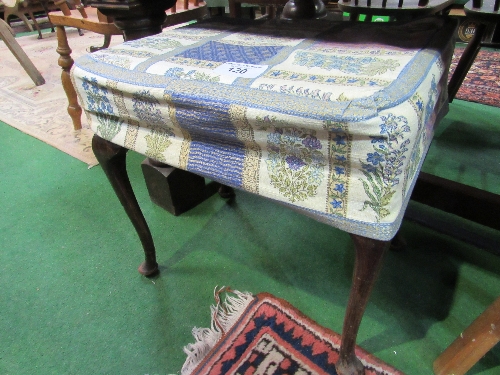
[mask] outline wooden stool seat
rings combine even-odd
[[[145,260],[139,270],[144,276],[159,272],[153,240],[126,173],[125,157],[128,148],[163,164],[280,202],[296,211],[349,233],[353,239],[356,255],[353,283],[345,317],[340,353],[336,368],[339,375],[361,375],[364,370],[354,351],[357,332],[387,246],[399,229],[414,183],[432,138],[433,129],[448,110],[446,85],[456,26],[453,20],[440,17],[431,17],[406,23],[376,23],[332,22],[325,20],[302,20],[294,22],[257,21],[221,18],[169,30],[144,38],[129,41],[78,59],[71,73],[93,132],[93,150],[138,233],[144,248]]]

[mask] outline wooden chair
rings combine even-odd
[[[492,348],[500,341],[500,296],[468,327],[467,327],[445,351],[435,360],[433,368],[436,375],[463,375],[470,369]]]
[[[55,3],[61,8],[61,12],[49,12],[49,18],[52,23],[56,27],[58,44],[57,51],[60,55],[58,62],[62,69],[61,78],[64,89],[68,98],[68,112],[72,120],[74,129],[77,130],[82,128],[81,119],[82,110],[78,102],[78,98],[69,77],[69,73],[73,65],[73,61],[65,30],[65,26],[72,27],[93,32],[104,35],[104,41],[103,45],[99,47],[91,46],[89,51],[94,52],[101,49],[109,47],[112,35],[123,35],[123,33],[113,22],[112,18],[104,15],[97,8],[89,7],[84,7],[79,0],[75,0],[76,9],[71,11],[64,0],[59,0]],[[166,11],[167,17],[164,26],[170,26],[198,19],[202,19],[206,14],[206,3],[200,0],[178,0],[173,7]]]
[[[470,17],[478,22],[475,32],[473,37],[465,49],[449,82],[449,101],[452,102],[464,80],[477,55],[482,47],[500,48],[500,43],[492,43],[491,38],[500,19],[499,6],[500,8],[500,0],[472,0],[465,4],[464,8],[466,16]]]
[[[10,27],[4,20],[0,19],[0,37],[14,55],[24,69],[33,81],[37,86],[44,84],[45,80],[15,39],[13,30]]]
[[[358,20],[361,15],[366,15],[366,21],[370,21],[376,16],[388,16],[394,20],[399,20],[412,19],[437,14],[449,8],[453,5],[455,0],[338,0],[338,6],[341,11],[349,13],[351,20]]]
[[[22,20],[29,30],[33,32],[33,25],[38,32],[38,39],[42,39],[42,34],[41,29],[38,23],[34,14],[36,12],[42,11],[48,14],[50,9],[53,8],[52,3],[49,4],[49,0],[1,0],[4,4],[4,19],[9,25],[9,20],[11,16],[15,16]],[[32,26],[29,20],[27,19],[26,14],[29,15],[33,24]]]
[[[75,0],[76,9],[71,11],[65,0],[60,0],[55,3],[60,7],[61,11],[49,13],[49,18],[51,22],[56,28],[58,45],[57,50],[60,56],[58,63],[62,69],[61,76],[62,85],[68,98],[68,112],[72,120],[74,129],[77,130],[82,128],[81,120],[82,110],[80,106],[72,83],[69,74],[74,61],[71,56],[72,51],[68,43],[65,27],[73,27],[93,32],[104,35],[104,43],[102,47],[90,47],[92,51],[108,47],[111,39],[111,35],[122,35],[122,32],[112,23],[110,19],[102,14],[95,8],[85,8],[79,0]]]

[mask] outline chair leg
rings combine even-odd
[[[355,354],[356,339],[361,321],[370,295],[380,270],[384,253],[389,244],[389,241],[379,241],[356,235],[351,234],[355,246],[356,258],[350,295],[344,321],[339,359],[336,365],[336,370],[339,375],[360,375],[364,374],[364,367]]]
[[[467,45],[462,55],[450,80],[448,86],[448,99],[450,103],[452,102],[464,80],[468,72],[481,48],[481,44],[482,40],[487,28],[485,24],[479,24],[471,41]]]
[[[33,81],[37,86],[45,84],[45,80],[21,47],[16,40],[12,34],[13,32],[7,23],[0,19],[0,39],[4,41],[4,42],[27,73]]]
[[[156,254],[153,239],[148,226],[136,198],[129,180],[126,168],[126,154],[128,150],[125,148],[114,144],[94,134],[92,141],[92,148],[96,157],[103,169],[115,192],[137,232],[142,244],[145,255],[145,260],[139,267],[139,272],[146,276],[152,276],[158,272],[158,265],[156,261]]]
[[[59,53],[60,57],[58,61],[59,66],[62,68],[61,77],[62,84],[68,99],[68,106],[67,110],[72,120],[74,129],[78,130],[82,128],[81,120],[82,110],[79,104],[76,92],[70,78],[70,71],[74,61],[71,56],[72,51],[69,46],[64,26],[58,25],[56,27],[58,46],[56,50]]]
[[[105,34],[104,37],[104,41],[102,46],[91,46],[89,50],[90,50],[91,53],[104,49],[108,48],[110,44],[111,40],[111,35],[107,34]]]
[[[15,15],[20,18],[23,22],[28,28],[31,33],[33,30],[34,32],[33,27],[26,16],[22,13],[21,12],[17,14],[15,14]],[[5,19],[6,23],[7,21],[7,16]]]
[[[500,341],[500,296],[464,331],[436,360],[433,365],[435,375],[446,375],[450,374],[463,375],[471,368],[492,348]]]
[[[33,24],[38,33],[38,39],[42,39],[42,32],[34,14],[32,11],[29,11],[28,14],[29,14],[31,19],[32,19]]]
[[[48,5],[48,0],[39,0],[40,5],[41,5],[44,10],[45,13],[48,17],[49,12]],[[49,20],[49,27],[51,28],[51,32],[55,32],[54,25],[50,22],[50,18]]]

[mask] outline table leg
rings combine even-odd
[[[142,244],[145,255],[145,261],[139,266],[139,272],[147,277],[158,273],[158,267],[153,239],[148,226],[136,198],[129,180],[126,168],[126,154],[128,150],[125,148],[114,144],[94,134],[92,142],[92,147],[96,157],[103,169],[115,192],[137,232]]]
[[[356,258],[350,295],[344,321],[339,359],[336,365],[336,370],[339,375],[360,375],[364,374],[364,367],[355,354],[356,339],[361,321],[370,295],[380,270],[384,253],[389,244],[389,241],[379,241],[356,235],[351,234],[355,246]]]

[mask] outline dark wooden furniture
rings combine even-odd
[[[419,202],[496,230],[500,230],[500,195],[425,173],[421,173],[414,190],[412,200]],[[464,80],[477,55],[482,47],[500,48],[500,44],[490,42],[493,33],[500,19],[499,8],[500,0],[473,0],[464,5],[465,13],[477,22],[477,26],[474,36],[469,42],[457,65],[448,85],[448,93],[449,101],[452,102]],[[500,249],[492,244],[486,243],[465,233],[457,233],[453,228],[439,223],[437,229],[443,232],[485,249],[500,256]],[[436,228],[436,224],[432,223],[432,219],[416,216],[411,218],[424,225]]]
[[[435,360],[433,367],[435,375],[463,375],[487,353],[492,348],[500,341],[500,296],[473,322],[469,325],[443,353]]]
[[[313,18],[323,18],[327,14],[325,5],[322,0],[267,0],[229,0],[229,13],[231,17],[241,17],[242,15],[241,4],[253,4],[265,8],[265,17],[273,18],[280,14],[281,18],[286,19]]]
[[[4,19],[9,25],[9,20],[11,16],[15,16],[22,20],[28,29],[32,32],[34,26],[38,33],[38,39],[42,39],[42,34],[41,29],[36,19],[35,14],[37,12],[43,12],[48,15],[49,10],[54,10],[57,6],[52,1],[46,0],[4,0],[4,4],[3,8],[4,14]],[[29,15],[33,24],[33,27],[25,15]],[[49,25],[53,30],[53,26]]]
[[[499,6],[500,8],[500,0],[472,0],[464,5],[465,14],[478,22],[473,38],[468,44],[462,55],[450,80],[449,87],[449,101],[452,102],[454,98],[465,78],[477,55],[482,47],[500,48],[500,43],[493,43],[490,41],[493,34],[500,19]]]
[[[229,13],[230,17],[238,18],[242,18],[242,4],[253,4],[265,8],[265,16],[270,18],[274,18],[278,14],[278,10],[283,8],[287,2],[286,0],[276,0],[267,2],[262,0],[229,0]]]
[[[395,20],[411,19],[440,13],[452,6],[455,0],[339,0],[338,6],[341,11],[349,13],[351,20],[358,20],[360,15],[367,15],[366,21],[370,21],[375,16],[388,16]]]

